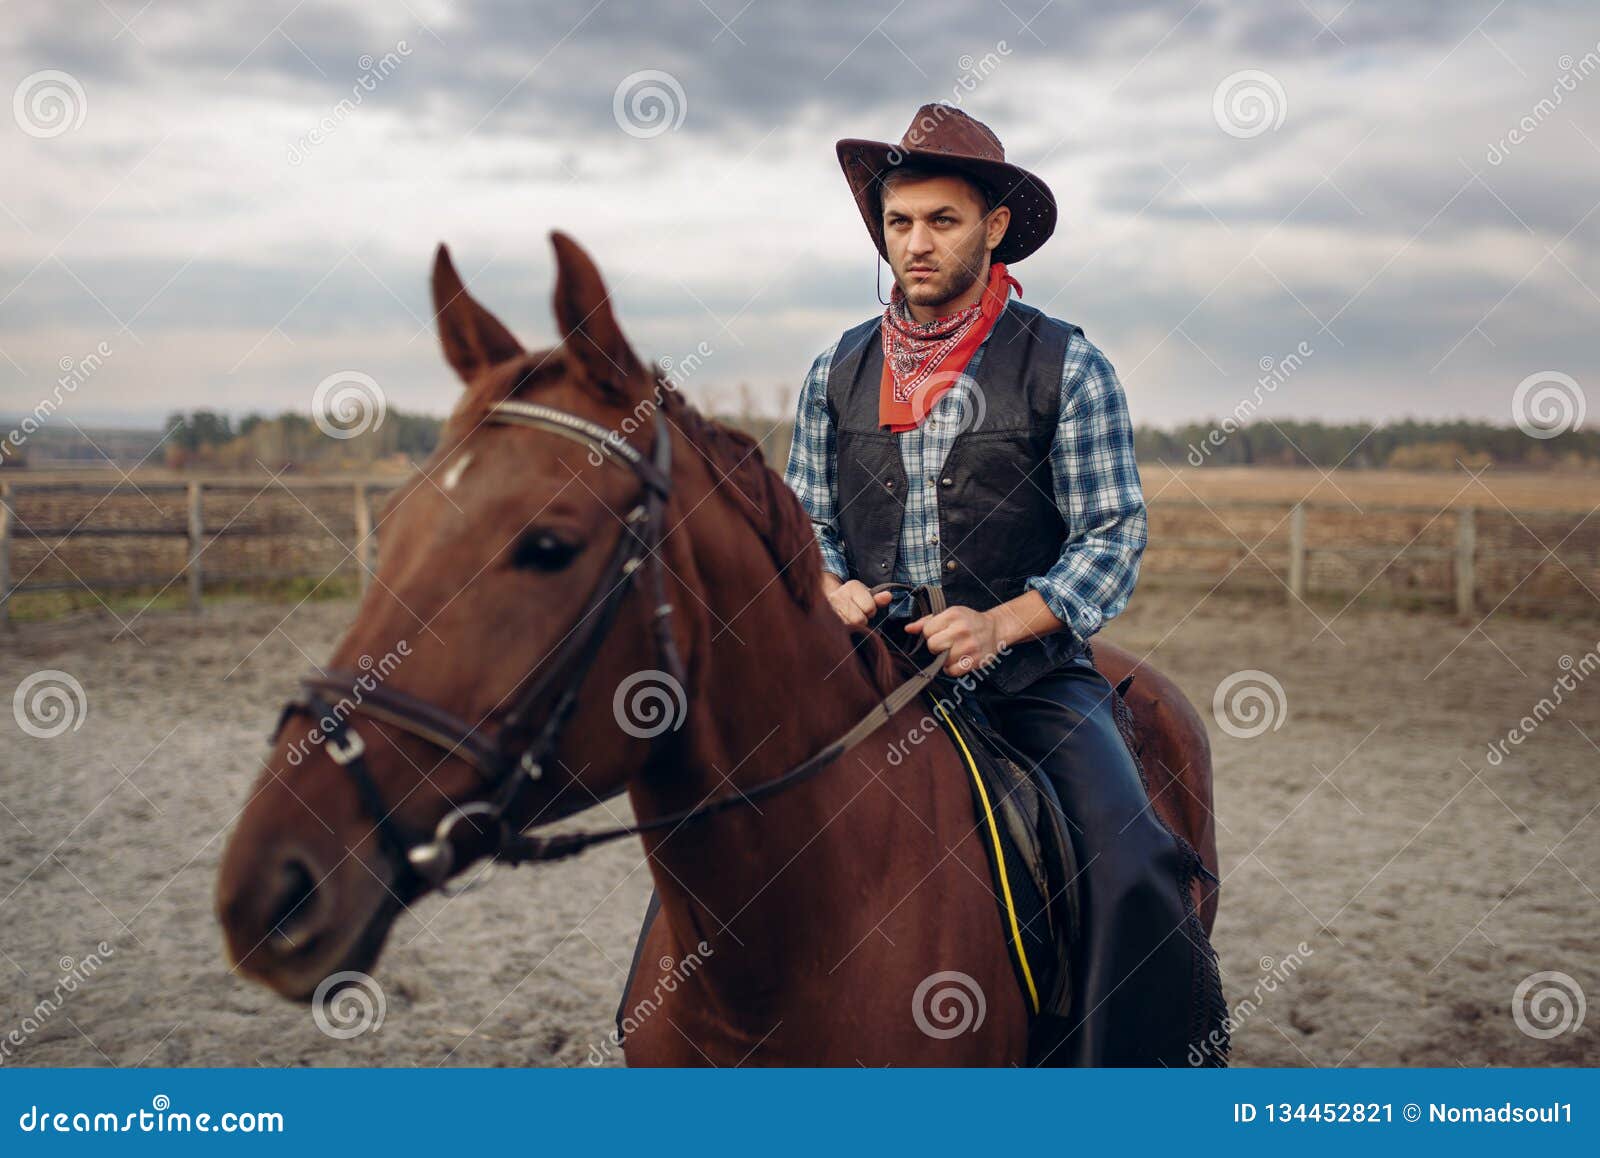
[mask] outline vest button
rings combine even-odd
[[[946,476],[940,479],[940,485],[947,488],[953,486],[953,478]]]
[[[895,486],[893,478],[884,480],[885,487],[889,490],[893,490]]]
[[[887,572],[891,565],[886,561],[881,561],[879,567],[880,572]]]
[[[956,560],[952,558],[945,563],[945,570],[948,572],[954,572],[957,568],[957,564]]]

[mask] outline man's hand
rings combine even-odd
[[[926,646],[933,653],[946,653],[945,673],[954,676],[964,675],[991,661],[1004,645],[996,618],[989,612],[980,612],[964,606],[953,606],[939,613],[921,618],[906,625],[906,632],[923,634]]]
[[[871,615],[892,601],[893,593],[889,591],[880,592],[875,596],[867,586],[858,580],[839,581],[830,573],[824,572],[824,589],[830,603],[835,611],[846,625],[853,628],[865,627]]]

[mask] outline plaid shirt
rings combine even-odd
[[[1080,640],[1085,640],[1124,608],[1134,587],[1147,537],[1146,512],[1125,396],[1111,363],[1080,332],[1071,338],[1063,363],[1058,428],[1050,450],[1055,501],[1068,530],[1061,554],[1045,574],[1030,578],[1025,586],[1040,593],[1050,610]],[[810,513],[825,569],[844,579],[851,579],[837,522],[837,472],[835,432],[827,403],[827,378],[837,343],[815,360],[799,396],[795,431],[784,479]],[[896,436],[908,480],[936,478],[959,430],[961,415],[972,413],[969,402],[988,339],[920,426]],[[893,578],[913,585],[938,583],[941,572],[937,487],[909,485]],[[893,614],[910,614],[910,597],[901,594],[890,607]]]

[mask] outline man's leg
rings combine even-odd
[[[1057,1028],[1058,1043],[1045,1065],[1186,1065],[1191,1024],[1195,954],[1209,949],[1190,945],[1179,884],[1185,854],[1152,809],[1137,769],[1114,723],[1111,686],[1085,658],[1041,678],[1019,695],[1007,696],[991,690],[982,697],[983,708],[1006,739],[1039,764],[1052,782],[1066,812],[1079,863],[1082,922],[1073,988],[1074,1008],[1069,1024]]]

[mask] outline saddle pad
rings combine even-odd
[[[990,868],[1002,927],[1016,976],[1031,1014],[1064,1017],[1071,1011],[1072,948],[1077,939],[1079,907],[1076,858],[1054,790],[1025,757],[950,694],[936,696],[931,689],[925,694],[931,714],[950,736],[969,779],[978,826]]]

